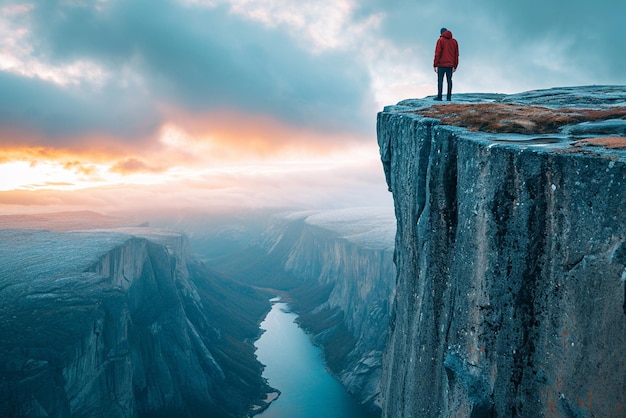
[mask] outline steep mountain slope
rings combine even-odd
[[[0,230],[0,412],[1,416],[97,416],[120,417],[196,416],[243,417],[254,400],[262,396],[265,384],[261,378],[261,365],[256,361],[251,341],[258,335],[258,321],[269,308],[266,297],[248,287],[224,280],[201,264],[190,259],[187,239],[180,234],[146,228],[123,228],[114,230],[71,232],[57,232],[30,230]]]

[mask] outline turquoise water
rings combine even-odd
[[[262,418],[369,418],[377,416],[369,414],[352,398],[338,381],[327,372],[323,361],[321,349],[313,345],[307,335],[294,321],[298,316],[290,311],[286,303],[275,303],[261,325],[265,332],[256,343],[258,360],[266,366],[263,375],[268,381],[269,385],[281,391],[280,397],[265,411],[256,416]]]

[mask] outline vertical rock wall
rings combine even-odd
[[[441,125],[438,120],[421,117],[405,107],[390,107],[378,116],[378,136],[385,173],[394,198],[397,221],[396,251],[397,287],[389,339],[384,360],[382,383],[383,417],[581,417],[588,416],[619,417],[626,413],[626,151],[572,152],[562,134],[559,141],[525,138],[469,132],[462,128]]]
[[[367,247],[337,236],[334,232],[312,225],[306,225],[299,240],[294,245],[285,264],[285,269],[311,286],[330,289],[325,300],[301,313],[304,325],[310,328],[308,321],[321,321],[316,325],[322,328],[316,332],[315,340],[326,348],[326,355],[333,371],[348,391],[363,403],[372,406],[377,402],[382,361],[382,354],[386,340],[386,332],[393,293],[394,273],[391,248],[382,246],[378,248]],[[344,356],[333,364],[331,357],[340,350],[345,350]],[[331,316],[327,317],[327,312],[332,312]]]
[[[278,268],[288,277],[281,283],[272,280],[279,275],[273,268],[262,268],[255,264],[248,275],[258,281],[256,285],[287,289],[299,314],[299,323],[313,335],[314,342],[324,349],[326,363],[331,371],[354,397],[374,411],[378,411],[378,399],[383,350],[386,342],[389,317],[395,284],[393,257],[394,220],[391,208],[356,208],[351,209],[294,213],[277,219],[265,234],[261,245],[264,249],[263,262]],[[272,272],[271,277],[264,277],[263,270]]]
[[[178,234],[144,228],[128,228],[119,230],[72,233],[57,233],[45,231],[0,231],[0,269],[0,415],[10,417],[96,417],[148,417],[187,416],[239,417],[246,414],[252,402],[262,395],[261,365],[254,358],[252,341],[258,334],[257,321],[268,303],[261,298],[259,303],[249,288],[241,289],[230,283],[222,287],[219,279],[189,257],[187,238]],[[229,317],[228,324],[215,318]]]

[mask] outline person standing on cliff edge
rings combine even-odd
[[[440,31],[440,37],[437,42],[434,55],[434,62],[433,67],[438,76],[438,94],[435,100],[442,101],[443,78],[445,73],[447,83],[447,101],[451,101],[452,85],[452,73],[456,71],[458,64],[459,50],[457,41],[452,37],[452,32],[443,27]]]

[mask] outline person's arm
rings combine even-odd
[[[455,50],[453,72],[455,72],[458,66],[459,60],[459,50],[458,43],[455,39]]]
[[[442,50],[441,39],[442,38],[439,38],[436,44],[435,52],[434,54],[433,67],[435,72],[439,71],[437,69]]]

